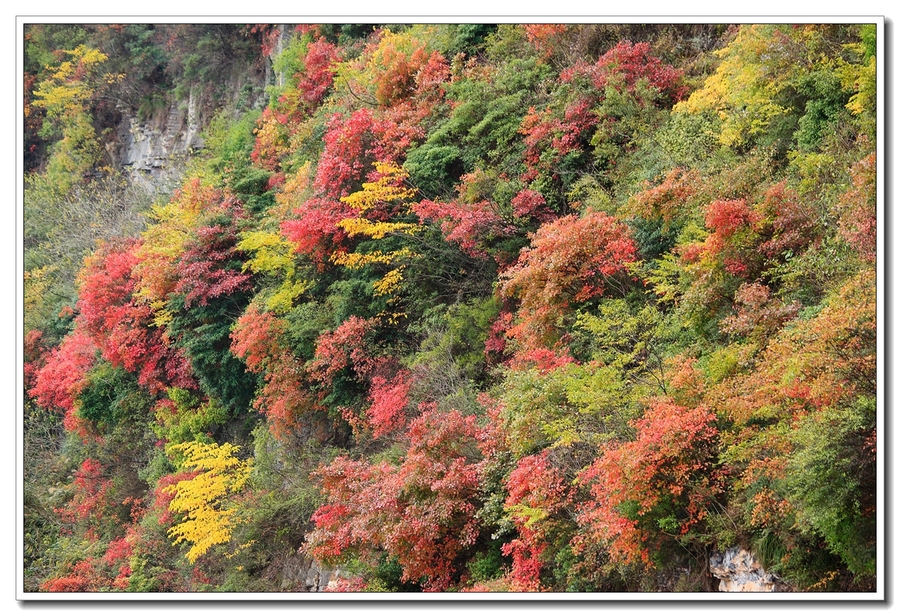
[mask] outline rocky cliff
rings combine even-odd
[[[124,171],[135,182],[157,185],[175,181],[181,176],[185,161],[195,152],[203,148],[203,132],[218,111],[223,109],[232,110],[235,116],[248,109],[261,108],[266,104],[265,87],[278,78],[267,61],[264,71],[249,67],[234,70],[213,88],[197,86],[190,89],[186,100],[176,100],[173,95],[169,104],[151,117],[139,119],[130,109],[119,109],[121,119],[114,131],[115,137],[106,144],[106,150],[114,168]]]

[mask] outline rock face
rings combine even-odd
[[[321,567],[316,561],[304,555],[298,553],[283,560],[277,564],[275,570],[270,570],[269,575],[276,576],[280,581],[281,590],[288,592],[324,592],[329,583],[340,578],[340,571]]]
[[[121,120],[116,128],[116,138],[106,144],[107,153],[114,166],[123,171],[134,181],[154,185],[166,184],[167,180],[179,178],[188,157],[203,147],[202,132],[220,108],[261,108],[267,100],[265,93],[266,80],[265,71],[254,71],[249,69],[244,72],[237,71],[224,77],[217,92],[192,87],[186,100],[172,100],[168,107],[147,118],[138,120],[130,109],[120,109]]]
[[[141,121],[125,113],[117,131],[117,139],[107,147],[112,160],[135,181],[157,183],[180,168],[179,161],[183,160],[194,150],[202,147],[199,101],[192,94],[184,104],[173,103],[166,111]]]
[[[787,590],[777,576],[764,570],[758,560],[752,553],[741,547],[732,547],[723,553],[715,553],[710,559],[710,573],[720,580],[719,587],[720,592],[773,592]]]

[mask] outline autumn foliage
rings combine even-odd
[[[280,340],[283,335],[283,324],[270,313],[261,313],[252,307],[237,322],[233,332],[231,349],[234,354],[244,360],[249,370],[265,375],[265,383],[259,390],[253,403],[254,407],[269,418],[274,434],[284,434],[305,422],[315,421],[310,415],[319,408],[314,397],[308,390],[309,377],[301,362]]]
[[[689,409],[661,400],[654,403],[634,426],[637,432],[636,440],[610,446],[604,449],[600,458],[581,475],[582,480],[590,485],[592,498],[583,504],[578,518],[583,532],[578,538],[579,542],[599,541],[609,545],[610,556],[614,561],[652,563],[651,553],[672,536],[677,540],[703,521],[721,488],[713,455],[718,435],[714,414],[704,407]]]
[[[60,346],[52,351],[45,365],[36,374],[34,387],[29,392],[39,404],[47,408],[58,409],[68,414],[74,411],[74,402],[80,392],[84,382],[85,375],[96,360],[97,347],[86,333],[76,332],[66,338]]]
[[[566,526],[566,509],[574,505],[573,489],[564,479],[560,471],[552,466],[548,450],[539,454],[521,458],[507,480],[509,494],[504,505],[517,529],[519,537],[503,546],[503,553],[512,557],[511,588],[518,591],[539,591],[544,589],[540,583],[542,569],[551,565],[547,553],[553,541],[559,542],[559,536],[565,536]]]
[[[194,386],[190,367],[182,353],[164,343],[162,328],[153,326],[154,315],[150,306],[136,297],[137,281],[133,271],[140,260],[135,253],[136,245],[126,245],[122,247],[111,246],[95,253],[86,263],[82,273],[78,323],[89,333],[105,359],[114,365],[138,374],[138,380],[154,394],[169,386],[186,387]]]
[[[879,361],[878,192],[877,27],[870,24],[47,24],[25,27],[26,234],[23,360],[25,586],[27,592],[341,592],[691,592],[716,589],[709,558],[735,547],[749,549],[784,590],[864,592],[884,587],[880,568],[883,361]],[[176,103],[202,125],[176,184],[171,161],[146,173],[123,163],[117,136],[173,116]],[[129,202],[138,186],[148,186],[145,202]]]
[[[571,215],[542,226],[532,239],[530,247],[522,251],[517,263],[503,274],[503,293],[520,298],[519,320],[508,333],[525,350],[554,345],[559,342],[558,319],[577,304],[602,296],[609,290],[618,291],[626,277],[627,264],[637,259],[636,247],[626,227],[605,213],[590,211],[583,216]]]
[[[455,560],[461,552],[475,543],[479,533],[479,525],[475,517],[479,470],[478,429],[473,416],[463,416],[457,411],[441,412],[433,407],[425,407],[420,417],[410,423],[407,433],[408,449],[398,467],[385,463],[371,464],[342,457],[316,473],[327,500],[312,517],[317,527],[308,537],[310,552],[318,558],[335,559],[351,549],[373,559],[382,550],[397,560],[402,568],[402,580],[423,582],[423,590],[445,591],[460,575]]]

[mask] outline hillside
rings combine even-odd
[[[872,24],[653,24],[101,25],[39,24],[25,26],[25,592],[697,592],[718,590],[722,555],[745,549],[769,575],[769,589],[802,592],[874,592],[877,584],[878,457],[876,339],[876,26]]]

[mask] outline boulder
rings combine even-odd
[[[714,553],[710,559],[710,571],[712,575],[719,579],[719,592],[774,592],[786,589],[778,576],[774,574],[766,572],[754,554],[742,547],[733,547],[722,553]]]

